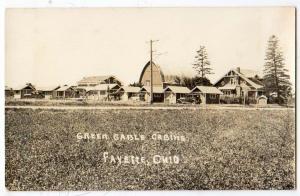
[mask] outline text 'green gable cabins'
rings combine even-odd
[[[197,86],[191,90],[190,94],[202,104],[219,104],[220,102],[220,97],[223,93],[218,89],[216,87],[210,86]]]
[[[179,86],[167,86],[164,90],[164,95],[165,103],[177,103],[178,99],[182,98],[186,98],[190,92],[190,91],[187,87]]]
[[[215,88],[216,87],[224,93],[224,94],[222,98],[230,97],[228,98],[242,98],[247,97],[247,99],[251,102],[256,103],[257,98],[260,96],[264,94],[264,87],[262,81],[262,79],[258,73],[258,72],[252,70],[244,69],[240,69],[238,66],[236,69],[232,69],[229,71],[214,84]]]

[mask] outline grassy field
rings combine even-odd
[[[295,189],[295,122],[293,110],[270,111],[216,110],[78,110],[42,110],[20,109],[5,109],[6,187],[10,190],[158,190],[163,190],[249,189]],[[180,157],[180,164],[125,164],[103,163],[103,151],[115,155],[125,155],[144,156],[148,161],[156,154],[167,156],[176,155]],[[79,132],[83,133],[132,134],[142,134],[149,138],[142,141],[123,141],[84,139],[78,140],[77,136]],[[187,141],[166,141],[149,139],[154,134],[168,134],[183,135]]]

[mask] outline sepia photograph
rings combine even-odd
[[[225,7],[103,8],[6,8],[5,13],[5,154],[5,186],[8,191],[83,191],[142,190],[296,190],[296,17],[296,7]]]

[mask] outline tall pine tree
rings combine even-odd
[[[205,46],[200,46],[200,48],[197,52],[197,55],[195,57],[195,61],[193,65],[193,67],[196,71],[198,75],[202,78],[204,78],[207,76],[205,75],[213,74],[212,72],[212,68],[210,68],[210,61],[208,59],[208,55]]]
[[[273,35],[269,38],[268,42],[265,59],[264,70],[264,83],[267,95],[271,95],[270,94],[275,92],[277,95],[277,103],[282,103],[286,98],[290,92],[291,86],[290,80],[290,76],[288,75],[287,71],[289,70],[285,69],[285,65],[283,53],[279,46],[279,39],[274,35]]]

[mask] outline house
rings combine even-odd
[[[6,98],[10,98],[13,97],[14,93],[13,94],[13,89],[7,86],[5,86],[5,96]]]
[[[162,86],[153,86],[153,102],[164,102],[164,90]],[[140,96],[142,101],[150,102],[150,95],[151,87],[149,86],[143,86],[140,91]]]
[[[224,94],[221,91],[215,87],[211,86],[196,86],[191,90],[190,94],[193,96],[203,104],[212,104],[212,103],[216,104],[220,103],[220,95]]]
[[[93,76],[85,77],[78,82],[77,81],[77,85],[78,87],[91,86],[95,86],[101,84],[116,84],[120,85],[122,84],[121,81],[114,76],[110,75],[106,75],[108,76]]]
[[[124,101],[133,100],[140,100],[140,92],[141,88],[140,87],[128,86],[124,86],[120,88],[117,91],[118,95],[119,93],[120,100]]]
[[[236,99],[243,98],[241,99],[247,98],[247,99],[250,103],[252,102],[256,103],[257,98],[262,95],[264,94],[264,87],[262,82],[262,78],[260,76],[256,71],[245,69],[240,69],[238,66],[236,69],[232,69],[228,71],[225,75],[215,82],[214,86],[221,90],[224,94],[221,98],[221,99],[232,98],[238,98]]]
[[[35,96],[35,90],[36,90],[34,86],[30,83],[25,84],[27,85],[18,86],[13,88],[14,98],[17,99],[30,98],[34,98]]]
[[[81,88],[85,90],[86,94],[86,98],[92,100],[108,100],[117,99],[117,90],[121,87],[117,84],[99,84],[95,86],[81,87]]]
[[[51,99],[55,98],[57,93],[56,90],[57,90],[61,87],[59,86],[51,86],[47,87],[36,87],[36,90],[39,96],[41,96],[41,98],[50,99]]]
[[[64,85],[54,91],[54,97],[59,99],[74,98],[75,98],[75,96],[76,92],[74,87],[72,86],[66,85]]]
[[[184,97],[187,97],[190,92],[190,91],[187,87],[179,86],[167,86],[164,90],[164,102],[167,103],[177,103],[177,100]]]

